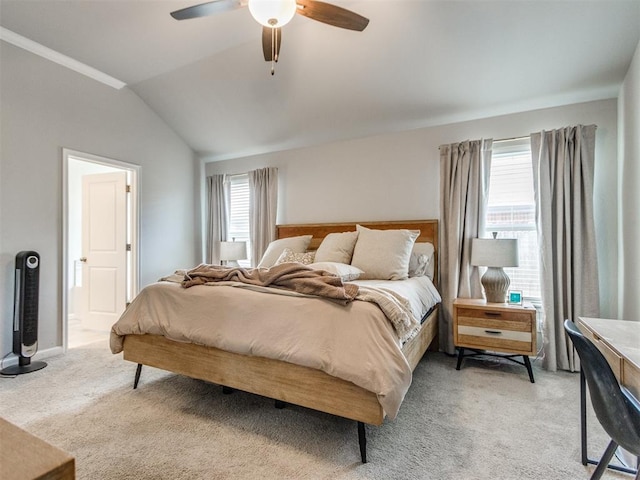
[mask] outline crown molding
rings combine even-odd
[[[4,41],[70,69],[118,90],[119,90],[127,85],[123,82],[96,69],[34,41],[20,35],[3,27],[0,27],[0,40]]]

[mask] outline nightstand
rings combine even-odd
[[[534,378],[529,357],[536,354],[536,310],[531,304],[517,305],[494,303],[488,303],[482,299],[466,299],[458,298],[453,301],[453,325],[454,345],[459,348],[458,359],[456,369],[460,370],[463,358],[467,356],[489,355],[507,359],[526,367],[528,372],[530,381],[534,384]],[[521,356],[524,360],[520,361],[516,358]],[[465,354],[465,349],[473,352]]]

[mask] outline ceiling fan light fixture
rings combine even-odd
[[[248,5],[251,14],[257,22],[264,26],[274,28],[281,27],[290,21],[296,13],[296,0],[249,0]]]

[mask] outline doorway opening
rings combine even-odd
[[[63,294],[63,350],[102,341],[107,346],[111,326],[119,317],[138,290],[138,188],[139,166],[85,153],[63,149]]]

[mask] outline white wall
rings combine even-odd
[[[33,249],[41,254],[39,321],[39,351],[62,345],[62,147],[141,165],[140,178],[140,282],[142,286],[175,269],[195,264],[199,248],[199,192],[195,189],[200,178],[193,152],[176,134],[129,89],[115,90],[6,43],[0,41],[0,98],[2,105],[0,120],[0,354],[4,356],[11,351],[14,259],[18,250]]]
[[[640,43],[639,43],[621,89],[618,101],[619,115],[619,141],[620,207],[620,227],[619,231],[620,255],[619,261],[620,277],[619,289],[620,311],[620,318],[640,320],[640,157]]]
[[[279,167],[279,196],[278,223],[303,223],[345,221],[421,219],[439,217],[439,145],[468,139],[489,138],[498,139],[528,135],[532,132],[578,124],[594,124],[598,126],[596,144],[595,212],[598,229],[598,250],[601,281],[601,302],[603,315],[614,316],[617,312],[617,155],[617,105],[614,99],[533,111],[454,124],[389,134],[294,150],[273,153],[205,164],[206,175],[217,173],[239,173],[266,166]]]

